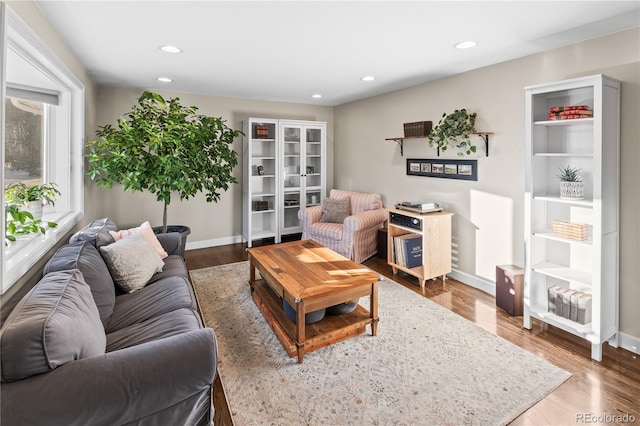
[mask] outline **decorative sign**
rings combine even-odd
[[[406,168],[406,174],[410,175],[465,180],[478,181],[477,160],[465,160],[439,159],[407,159]]]

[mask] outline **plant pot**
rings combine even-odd
[[[167,233],[176,232],[181,233],[181,247],[179,253],[183,258],[184,254],[186,245],[187,237],[190,233],[190,228],[186,226],[178,225],[167,225]],[[155,234],[162,234],[162,226],[157,226],[152,228]]]
[[[30,212],[33,216],[33,220],[38,220],[42,219],[43,211],[43,205],[41,200],[36,200],[34,201],[29,201],[28,205],[27,206],[26,211]]]
[[[567,199],[580,200],[584,198],[584,182],[560,182],[560,199]]]

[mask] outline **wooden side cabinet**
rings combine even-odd
[[[524,277],[524,270],[516,265],[511,265],[496,266],[496,305],[504,310],[513,316],[523,316],[523,299]]]
[[[443,211],[424,214],[420,214],[398,209],[389,209],[387,256],[388,263],[392,268],[394,275],[400,270],[418,278],[420,285],[424,289],[426,280],[441,277],[444,285],[446,274],[451,272],[451,224],[453,213]],[[394,243],[394,237],[410,233],[422,235],[422,265],[411,268],[403,267],[396,262]],[[406,217],[411,226],[404,225],[393,219],[394,215],[400,215]]]

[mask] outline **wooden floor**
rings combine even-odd
[[[533,319],[533,330],[527,330],[522,327],[522,317],[513,317],[496,307],[494,297],[451,279],[446,280],[446,289],[440,280],[428,282],[425,289],[421,289],[417,279],[402,273],[395,276],[384,259],[374,257],[363,263],[368,267],[390,278],[456,313],[495,334],[571,373],[572,377],[549,395],[517,418],[512,425],[616,424],[640,424],[640,356],[620,348],[604,347],[602,363],[590,359],[590,344],[584,340]],[[189,269],[195,269],[247,260],[244,243],[187,251],[185,257]],[[219,382],[214,385],[216,417],[215,425],[233,425]],[[597,416],[609,416],[605,420]]]

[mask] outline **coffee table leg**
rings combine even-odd
[[[249,257],[249,264],[250,274],[249,281],[252,285],[255,281],[256,276],[255,271],[255,266],[253,260],[253,259],[250,255]]]
[[[372,283],[372,287],[370,301],[370,312],[372,320],[371,326],[372,334],[375,337],[377,333],[377,327],[379,319],[378,316],[378,281]]]
[[[296,303],[296,342],[298,358],[298,363],[302,365],[304,354],[304,343],[306,338],[305,335],[305,310],[304,301],[299,301],[301,302]]]

